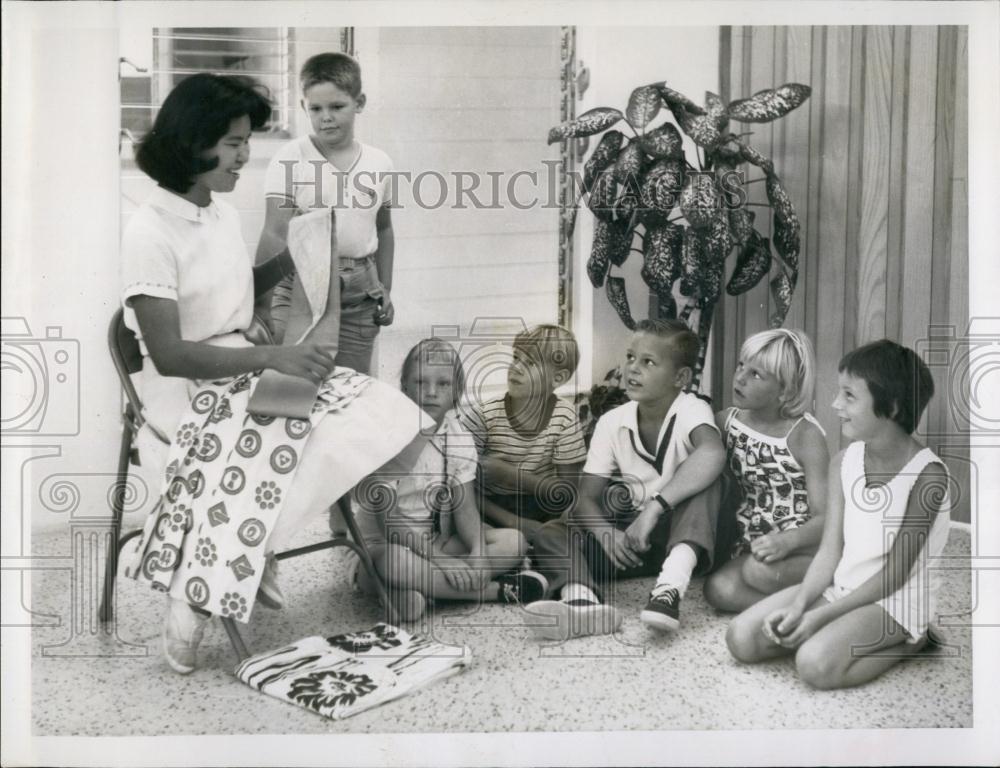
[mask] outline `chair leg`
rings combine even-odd
[[[120,540],[124,510],[132,436],[131,405],[126,410],[120,448],[117,475],[112,501],[112,539],[107,554],[102,597],[99,609],[99,620],[104,624],[114,619],[114,591],[120,552],[124,542]]]
[[[235,620],[230,617],[220,617],[220,620],[228,636],[232,646],[240,662],[244,661],[250,655],[237,627]]]
[[[388,622],[394,625],[399,623],[399,615],[391,601],[385,584],[382,578],[378,573],[365,542],[359,531],[351,508],[349,495],[345,495],[337,503],[355,546],[351,548],[356,551],[365,570],[376,589],[380,603],[385,608]]]

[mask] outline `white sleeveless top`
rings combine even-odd
[[[921,472],[931,463],[944,463],[928,448],[922,449],[895,475],[884,484],[868,487],[865,469],[865,442],[859,441],[848,446],[844,453],[841,472],[841,478],[844,501],[843,536],[844,544],[842,556],[834,574],[834,598],[855,589],[882,569],[885,564],[892,544],[900,530],[912,489]],[[907,581],[898,591],[878,602],[914,639],[922,637],[936,609],[935,602],[940,580],[938,570],[928,566],[931,559],[940,557],[948,537],[950,514],[950,500],[946,486],[942,491],[943,498],[936,495],[928,500],[928,506],[941,509],[931,524],[928,539],[915,560]]]

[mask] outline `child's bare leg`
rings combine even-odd
[[[896,621],[877,604],[868,604],[839,617],[825,626],[800,646],[796,654],[796,664],[800,677],[811,686],[821,689],[833,689],[857,686],[873,680],[901,660],[918,652],[924,643],[906,643],[908,637]]]
[[[415,590],[402,588],[386,579],[386,546],[369,549],[377,571],[382,579],[386,581],[386,592],[401,621],[408,622],[416,621],[425,612],[427,601],[423,594]],[[365,568],[359,567],[357,574],[357,586],[368,595],[378,595],[378,590]]]
[[[781,589],[801,583],[813,558],[813,554],[793,554],[780,561],[769,563],[762,562],[751,556],[746,556],[742,563],[740,575],[744,584],[751,589],[765,595],[772,594]]]
[[[484,551],[491,577],[504,573],[520,566],[527,553],[527,543],[525,537],[516,530],[505,528],[483,529],[484,541]]]
[[[754,663],[790,654],[794,650],[773,643],[763,632],[764,619],[775,610],[788,606],[792,601],[798,589],[795,585],[764,598],[741,613],[730,622],[726,635],[727,645],[733,657],[744,663]]]
[[[763,599],[767,593],[755,589],[748,584],[741,574],[746,561],[753,558],[745,554],[731,560],[707,577],[704,586],[704,596],[711,606],[719,610],[729,612],[741,612]]]

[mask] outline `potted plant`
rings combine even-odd
[[[684,319],[700,337],[701,349],[691,388],[698,390],[715,308],[721,298],[727,259],[736,252],[736,265],[724,290],[733,297],[751,289],[777,265],[769,282],[776,309],[770,320],[773,328],[782,325],[797,281],[801,228],[791,201],[769,159],[749,144],[749,133],[731,133],[730,123],[768,123],[787,114],[809,98],[811,87],[793,82],[725,104],[715,93],[707,92],[702,106],[661,82],[635,87],[624,111],[600,106],[549,130],[548,144],[602,134],[586,164],[564,226],[571,237],[578,208],[584,197],[595,219],[593,241],[586,269],[595,288],[605,287],[610,302],[627,328],[636,326],[626,298],[624,277],[609,275],[611,266],[622,266],[634,251],[642,256],[641,277],[658,298],[658,316]],[[763,180],[772,214],[772,238],[765,238],[755,227],[756,214],[747,201],[746,185]],[[696,144],[696,165],[684,155],[682,132]],[[750,166],[764,174],[758,179],[746,179],[743,169]],[[674,295],[675,283],[684,303],[678,308]],[[614,387],[613,376],[599,387]],[[610,401],[604,392],[600,402]]]

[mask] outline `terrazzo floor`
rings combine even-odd
[[[158,643],[165,598],[134,581],[119,578],[116,634],[93,633],[93,607],[67,570],[40,570],[32,581],[30,606],[40,614],[63,617],[58,626],[35,627],[32,633],[32,735],[71,735],[254,734],[590,731],[658,731],[678,729],[957,728],[972,726],[971,632],[955,617],[946,630],[950,646],[905,662],[864,688],[833,692],[813,691],[797,679],[790,659],[748,668],[733,661],[723,643],[727,617],[714,612],[701,598],[701,580],[695,579],[682,606],[682,630],[673,636],[658,635],[640,623],[638,615],[650,585],[648,578],[621,583],[617,602],[627,610],[624,625],[616,636],[582,638],[558,645],[534,641],[518,607],[443,605],[409,630],[433,633],[439,641],[471,647],[474,661],[465,671],[412,695],[341,721],[332,721],[250,690],[234,677],[235,658],[222,626],[213,621],[200,648],[200,668],[186,678],[173,673],[161,658]],[[378,605],[347,587],[345,550],[324,551],[282,563],[280,577],[289,607],[278,613],[258,607],[244,637],[252,651],[262,651],[304,636],[366,629],[381,620]],[[939,604],[942,616],[959,616],[969,611],[970,579],[968,571],[948,571]],[[67,532],[35,538],[33,549],[38,557],[67,557],[71,544]],[[969,533],[953,529],[945,555],[960,556],[969,552]],[[303,541],[322,539],[326,526],[321,521],[303,535]]]

